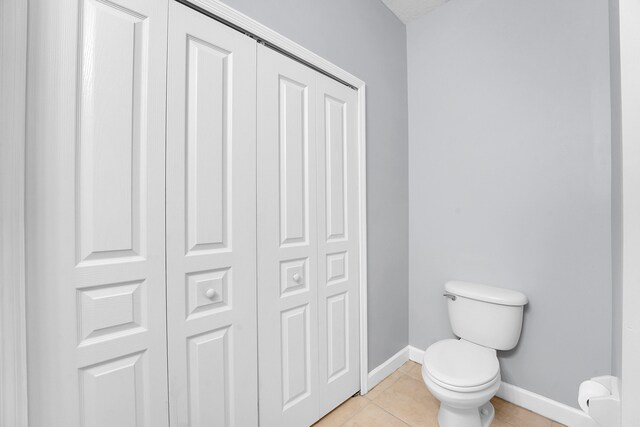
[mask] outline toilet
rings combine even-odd
[[[422,368],[422,375],[427,388],[441,403],[438,417],[439,427],[489,427],[496,412],[489,400],[498,392],[501,379],[497,350],[509,350],[515,347],[520,337],[523,318],[523,309],[528,301],[527,296],[517,291],[472,283],[456,281],[446,282],[444,295],[447,299],[449,317],[453,333],[460,339],[445,339],[432,344],[425,352]]]

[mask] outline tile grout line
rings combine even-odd
[[[371,401],[369,401],[369,402],[357,411],[351,416],[348,418],[342,423],[341,423],[339,427],[341,427],[345,425],[358,414],[364,410],[370,403],[371,405]]]
[[[368,398],[367,395],[364,395],[363,398],[367,399],[368,403],[346,420],[339,426],[341,427],[345,425],[352,419],[370,405],[374,405],[375,406],[399,421],[410,426],[411,426],[396,416],[380,406],[374,402],[375,399]],[[398,369],[384,379],[379,383],[381,383],[398,371],[402,376],[388,386],[385,390],[381,392],[381,394],[389,388],[394,384],[398,382],[401,377],[406,375],[406,374]],[[374,389],[370,390],[368,394],[376,388],[374,386]]]
[[[405,424],[410,427],[414,427],[389,411],[375,403],[376,402],[371,401],[372,405],[373,404],[377,407],[393,417],[394,418]]]
[[[377,404],[375,405],[379,407],[382,409],[386,412],[398,419],[402,422],[410,427],[417,427],[412,424],[406,421],[401,418],[378,405]],[[401,372],[402,375],[394,384],[398,382],[402,377],[405,377],[409,379],[419,381],[407,372]],[[415,362],[410,361],[410,362],[415,363]]]
[[[394,418],[405,424],[410,427],[414,427],[413,426],[404,420],[400,418],[386,409],[375,403],[374,399],[370,399],[370,403],[375,405],[377,407],[393,417]],[[383,391],[382,391],[380,395],[384,393],[394,385],[399,382],[401,378],[405,377],[409,378],[413,378],[405,372],[400,370],[400,368],[393,373],[398,372],[400,373],[400,374],[399,378],[391,384]]]
[[[356,412],[350,417],[342,423],[339,427],[345,426],[347,423],[367,408],[368,406],[373,405],[382,410],[393,417],[394,418],[400,421],[405,424],[408,424],[403,421],[383,408],[373,402],[373,400],[368,400],[368,403]]]

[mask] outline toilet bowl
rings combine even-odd
[[[423,379],[430,391],[441,403],[438,419],[440,426],[488,427],[494,418],[495,411],[489,401],[498,391],[500,384],[500,376],[499,365],[495,350],[484,347],[462,340],[449,339],[437,342],[426,350],[421,371]]]
[[[422,367],[422,377],[428,389],[441,403],[438,417],[439,427],[488,427],[494,419],[495,411],[489,400],[497,393],[500,386],[500,367],[496,350],[510,350],[517,344],[522,326],[523,306],[529,301],[525,295],[516,291],[465,282],[448,282],[445,286],[445,295],[448,299],[449,316],[454,334],[460,339],[445,339],[432,344],[425,352]]]

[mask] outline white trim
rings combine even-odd
[[[545,417],[566,425],[570,427],[596,427],[597,425],[588,415],[580,410],[516,386],[502,382],[499,390],[497,396],[511,403],[529,410]],[[409,359],[421,365],[424,357],[424,350],[408,345]]]
[[[368,316],[367,303],[368,299],[367,286],[367,208],[366,163],[366,87],[363,83],[358,90],[358,104],[359,126],[358,138],[359,148],[359,218],[360,222],[359,237],[360,270],[359,268],[360,286],[360,302],[359,306],[360,312],[360,377],[361,393],[366,394],[370,388],[368,380]]]
[[[636,0],[619,0],[620,40],[622,155],[622,211],[623,221],[622,316],[622,373],[621,414],[623,427],[634,427],[640,425],[640,353],[640,311],[638,307],[640,303],[640,232],[640,170],[638,166],[640,159],[640,76],[640,28],[638,24],[640,17],[640,3]]]
[[[597,427],[597,424],[587,414],[580,410],[516,386],[503,382],[502,381],[497,396],[511,403],[529,410],[550,419],[566,425],[570,427]]]
[[[359,89],[366,84],[361,80],[325,59],[262,24],[230,7],[219,0],[185,0],[190,3],[207,11],[230,23],[235,25],[276,46],[285,51],[310,64],[321,69]]]
[[[2,0],[0,6],[0,200],[2,200],[0,211],[0,407],[0,426],[4,427],[27,426],[27,392],[25,306],[24,200],[26,91],[27,15],[27,0]]]
[[[368,375],[368,381],[369,389],[371,389],[387,377],[400,368],[403,364],[409,360],[409,347],[407,346],[395,354],[390,358],[372,370]]]
[[[368,372],[368,338],[367,291],[367,209],[366,187],[366,83],[327,60],[269,28],[218,0],[184,0],[272,44],[309,64],[322,70],[340,79],[356,88],[358,92],[358,118],[359,186],[360,195],[359,202],[359,214],[360,228],[359,232],[360,274],[360,385],[362,394],[366,394],[371,387]]]
[[[419,364],[422,364],[425,350],[423,350],[419,348],[411,346],[408,346],[409,350],[409,359]]]

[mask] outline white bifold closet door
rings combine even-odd
[[[29,130],[27,146],[27,205],[26,228],[28,375],[29,421],[30,427],[160,427],[168,425],[165,281],[165,92],[167,3],[155,0],[114,0],[46,1],[35,0],[29,2]]]
[[[316,93],[317,195],[318,277],[319,375],[320,416],[326,414],[360,389],[359,288],[359,205],[357,122],[357,91],[328,77],[316,72]]]
[[[358,193],[356,127],[356,91],[257,43],[251,38],[177,2],[158,0],[30,0],[26,206],[26,285],[29,419],[30,427],[209,427],[213,426],[274,427],[309,425],[359,390]]]
[[[247,36],[178,3],[170,2],[168,88],[167,153],[167,302],[170,410],[172,425],[197,427],[258,425],[257,396],[256,225],[256,42]]]
[[[356,109],[356,91],[264,46],[258,46],[258,291],[260,407],[260,421],[263,426],[305,426],[311,424],[359,390],[359,309],[357,180]]]

